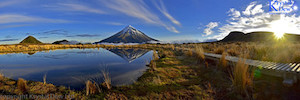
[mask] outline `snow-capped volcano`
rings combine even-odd
[[[142,32],[136,29],[130,25],[129,25],[122,30],[114,35],[110,37],[100,41],[101,42],[95,42],[98,43],[144,43],[152,41],[159,41],[154,39],[146,35]]]
[[[124,28],[121,32],[122,34],[126,34],[127,32],[131,34],[144,34],[130,25],[128,25],[128,26]]]

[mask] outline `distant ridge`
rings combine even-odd
[[[70,42],[67,40],[59,40],[61,41],[56,41],[51,44],[66,44]]]
[[[158,40],[151,38],[142,32],[136,29],[130,25],[129,25],[122,30],[114,35],[110,37],[105,39],[98,42],[95,42],[96,44],[101,43],[144,43],[152,41],[158,41]]]
[[[236,31],[232,31],[234,32],[230,32],[226,37],[219,41],[222,42],[239,42],[237,41],[244,42],[263,42],[274,41],[275,39],[274,34],[273,32],[259,31],[255,32],[251,32],[246,34],[242,32]],[[286,33],[283,38],[284,40],[289,41],[296,42],[300,41],[300,35],[294,34],[292,34]]]
[[[28,36],[28,37],[21,41],[20,44],[42,44],[42,42],[38,40],[34,37],[32,36]]]
[[[61,40],[53,42],[52,44],[82,44],[79,42],[74,40],[70,41],[63,39],[65,40]]]

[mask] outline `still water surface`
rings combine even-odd
[[[101,71],[109,72],[113,85],[125,85],[130,84],[137,80],[143,73],[147,69],[146,65],[151,59],[153,51],[146,50],[142,49],[101,49],[70,49],[38,52],[27,54],[20,53],[0,55],[0,71],[7,77],[14,79],[23,78],[27,80],[38,81],[43,81],[43,77],[46,75],[47,83],[51,83],[55,85],[63,85],[75,89],[80,89],[84,88],[86,80],[91,80],[99,82],[103,82],[103,77]]]

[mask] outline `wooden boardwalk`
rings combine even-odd
[[[254,60],[249,59],[245,59],[245,64],[252,66],[259,67],[270,70],[282,71],[286,72],[295,73],[300,73],[300,64],[298,63],[288,63],[290,64],[284,63],[280,63],[270,62]],[[225,59],[232,62],[236,62],[240,59],[238,57],[228,56],[227,55]],[[209,57],[219,58],[219,59],[223,56],[219,54],[205,53],[204,54],[206,56],[211,56]]]
[[[253,60],[249,59],[245,59],[245,64],[246,64],[253,67],[258,67],[262,69],[263,74],[266,74],[278,77],[282,77],[284,79],[283,83],[288,84],[292,84],[296,83],[299,78],[300,80],[300,64],[298,63],[279,63],[263,61]],[[218,59],[219,59],[223,56],[219,54],[205,53],[203,54],[207,57]],[[235,63],[238,62],[239,58],[237,57],[230,56],[226,56],[226,58],[224,58],[228,61],[233,62]]]

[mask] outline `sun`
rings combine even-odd
[[[289,27],[288,22],[287,24],[284,20],[278,19],[280,20],[277,20],[271,23],[271,30],[272,30],[274,34],[276,39],[280,39],[283,38],[284,34],[285,34],[285,30],[289,28],[288,25]]]

